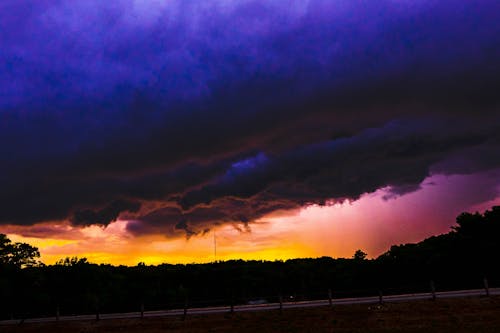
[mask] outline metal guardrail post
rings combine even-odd
[[[95,319],[98,321],[100,320],[99,307],[99,299],[97,296],[95,300],[96,317]]]
[[[433,280],[430,281],[430,285],[432,296],[432,300],[435,301],[436,299],[436,293],[435,284]]]
[[[182,320],[186,320],[188,311],[188,299],[187,294],[184,299],[184,305],[183,316]]]
[[[486,296],[489,297],[490,295],[488,280],[486,277],[483,279],[484,289],[485,287]]]
[[[232,291],[231,294],[230,310],[230,313],[233,314],[234,312],[234,291]]]

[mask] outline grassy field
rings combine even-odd
[[[332,308],[324,307],[286,310],[281,313],[277,310],[273,311],[189,316],[184,320],[180,317],[152,318],[120,320],[109,320],[36,324],[25,324],[13,326],[0,326],[0,332],[11,333],[29,332],[46,333],[71,332],[85,333],[98,332],[135,332],[139,333],[174,332],[340,332],[424,332],[428,333],[441,332],[500,332],[500,297],[467,298],[430,301],[432,300],[401,303],[389,303],[382,305],[343,305]]]

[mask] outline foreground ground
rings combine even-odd
[[[431,300],[379,305],[343,305],[332,308],[326,307],[295,309],[287,309],[280,314],[280,310],[229,314],[195,315],[189,316],[184,320],[180,317],[150,318],[142,319],[86,321],[33,324],[24,324],[12,326],[0,326],[0,332],[11,333],[21,332],[38,333],[79,332],[83,333],[100,332],[135,332],[139,333],[174,332],[340,332],[423,332],[429,333],[438,332],[500,332],[500,297],[471,298]]]

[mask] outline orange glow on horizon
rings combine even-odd
[[[260,223],[255,225],[250,232],[242,232],[229,225],[216,229],[216,240],[217,252],[215,257],[213,232],[198,237],[170,239],[160,236],[132,237],[125,229],[127,221],[116,221],[105,228],[94,226],[80,229],[83,239],[79,240],[67,240],[63,239],[24,237],[14,234],[7,234],[12,241],[26,242],[39,248],[41,253],[41,260],[46,264],[53,264],[63,258],[76,256],[80,258],[86,257],[91,263],[109,263],[117,265],[137,265],[140,261],[147,264],[176,263],[203,263],[236,259],[251,260],[284,260],[293,258],[315,255],[313,251],[291,234],[287,231],[281,223]]]

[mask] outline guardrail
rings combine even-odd
[[[495,296],[500,295],[500,288],[487,288],[483,289],[476,289],[438,292],[434,291],[423,293],[392,295],[385,296],[381,294],[374,296],[350,298],[339,298],[335,299],[331,298],[319,300],[283,302],[281,297],[280,302],[259,304],[254,304],[210,307],[182,308],[170,310],[144,311],[120,313],[113,313],[89,315],[80,315],[23,319],[7,320],[0,321],[0,325],[13,325],[25,323],[40,323],[60,321],[83,321],[113,319],[144,318],[174,316],[178,316],[197,315],[221,313],[255,311],[284,310],[294,308],[299,308],[325,306],[338,306],[352,304],[370,304],[411,301],[430,299],[440,299],[462,297]]]

